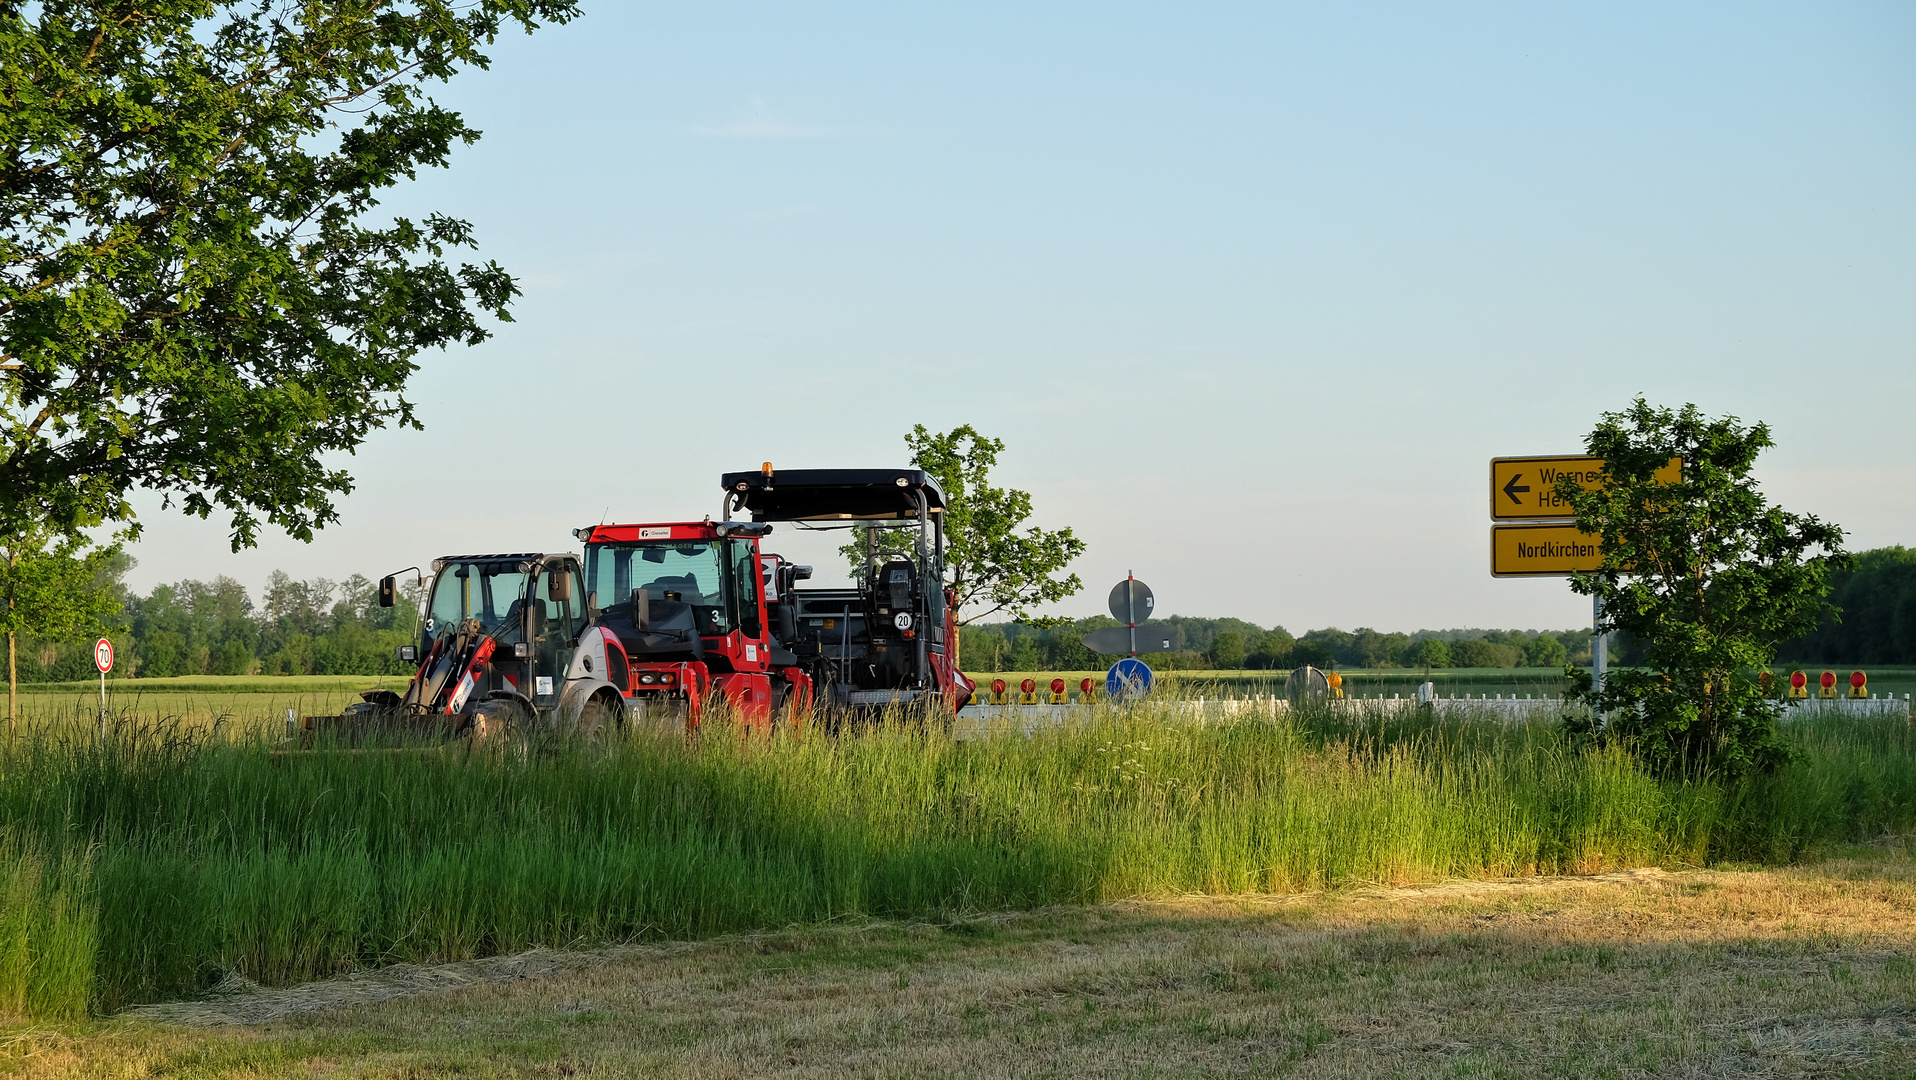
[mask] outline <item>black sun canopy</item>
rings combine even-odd
[[[940,513],[945,505],[945,494],[935,479],[921,469],[823,469],[738,472],[723,474],[722,487],[740,510],[749,512],[753,521],[916,519],[919,511],[916,493],[923,492],[929,512]]]

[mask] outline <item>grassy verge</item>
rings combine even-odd
[[[1569,750],[1549,728],[1327,716],[1200,726],[1147,707],[1030,737],[955,744],[936,731],[899,726],[831,740],[810,734],[746,741],[718,727],[689,744],[683,738],[633,733],[611,745],[525,752],[430,746],[406,752],[273,754],[264,738],[207,739],[182,725],[128,725],[100,743],[85,728],[22,738],[0,753],[0,825],[15,842],[6,865],[33,868],[33,888],[67,898],[90,939],[90,963],[29,945],[13,969],[0,968],[0,1005],[10,986],[59,983],[57,991],[30,991],[16,1011],[36,1013],[32,999],[89,1002],[96,1011],[193,994],[232,972],[267,985],[396,961],[442,961],[576,942],[665,940],[853,918],[912,918],[1172,894],[1273,892],[1727,861],[1784,862],[1820,847],[1916,825],[1916,741],[1905,723],[1791,725],[1806,753],[1788,774],[1745,788],[1657,783],[1624,758]]]
[[[572,956],[530,957],[492,979],[469,979],[480,966],[414,974],[412,985],[440,992],[382,1002],[380,987],[356,979],[285,994],[214,1000],[171,1015],[203,1024],[246,1018],[253,1026],[186,1027],[123,1019],[44,1026],[0,1040],[0,1070],[46,1077],[803,1076],[935,1077],[1156,1076],[1468,1077],[1771,1076],[1905,1077],[1916,1071],[1916,867],[1902,844],[1875,846],[1830,863],[1782,871],[1635,873],[1606,878],[1354,890],[1283,897],[1175,898],[960,920],[853,922]],[[325,1010],[287,1013],[320,999]]]
[[[355,693],[364,689],[385,687],[403,690],[409,679],[405,675],[243,676],[207,675],[128,679],[111,676],[106,680],[110,702],[140,695],[188,694],[193,695],[269,694],[276,695]],[[96,702],[100,683],[96,679],[64,682],[21,683],[19,689],[22,694],[44,694],[66,696],[92,696]]]

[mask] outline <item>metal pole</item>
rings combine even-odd
[[[1134,576],[1132,572],[1128,570],[1126,586],[1126,600],[1127,622],[1129,626],[1129,640],[1130,650],[1129,655],[1134,659],[1137,655],[1136,643],[1135,599],[1135,590],[1133,584]]]
[[[106,733],[106,671],[100,670],[100,699],[99,722],[99,739],[104,740]]]
[[[1602,608],[1600,596],[1593,595],[1593,687],[1598,693],[1603,690],[1608,659],[1607,650],[1607,634],[1602,631]]]

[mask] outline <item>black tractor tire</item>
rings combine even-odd
[[[588,744],[602,746],[609,742],[613,734],[623,721],[623,712],[599,696],[586,701],[573,724],[572,732],[575,738]]]

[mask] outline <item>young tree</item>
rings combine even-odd
[[[0,535],[69,534],[107,520],[138,534],[127,495],[144,486],[200,517],[225,512],[234,549],[254,543],[262,518],[302,540],[337,517],[331,498],[351,490],[351,477],[325,461],[389,423],[418,427],[404,389],[421,349],[486,340],[480,313],[502,319],[518,288],[498,264],[448,266],[446,251],[473,245],[468,223],[440,215],[369,222],[379,192],[447,160],[452,147],[480,134],[426,96],[426,85],[488,61],[480,50],[506,26],[571,19],[575,0],[404,0],[342,3],[307,0],[49,0],[0,4],[0,471]]]
[[[122,607],[114,588],[116,575],[130,563],[116,547],[99,547],[86,552],[83,540],[68,537],[50,540],[42,531],[9,540],[0,540],[0,625],[7,638],[8,698],[7,716],[10,735],[17,721],[17,648],[19,636],[58,637],[104,632],[116,622]]]
[[[1033,511],[1029,492],[991,486],[990,472],[1006,445],[966,424],[943,434],[929,432],[921,423],[905,438],[914,465],[935,476],[945,493],[946,570],[957,610],[975,609],[958,621],[963,625],[1001,611],[1023,622],[1031,606],[1060,600],[1081,591],[1083,584],[1076,574],[1057,576],[1086,548],[1069,527],[1053,530],[1024,525]],[[878,535],[881,551],[909,551],[910,539],[896,530],[884,530]],[[856,572],[864,566],[865,549],[862,537],[841,548]]]
[[[1588,452],[1605,460],[1606,484],[1586,492],[1566,478],[1557,491],[1576,512],[1579,528],[1602,537],[1604,568],[1572,578],[1573,590],[1600,598],[1603,614],[1599,629],[1628,631],[1645,650],[1642,669],[1611,671],[1601,692],[1592,692],[1586,673],[1580,693],[1604,719],[1599,736],[1620,740],[1656,769],[1690,775],[1735,775],[1772,769],[1788,758],[1757,676],[1771,663],[1778,643],[1812,630],[1826,610],[1830,570],[1847,564],[1841,529],[1812,516],[1789,513],[1768,503],[1749,474],[1760,452],[1773,445],[1768,426],[1705,416],[1692,404],[1679,411],[1653,407],[1640,398],[1622,412],[1605,414],[1586,442]],[[1673,458],[1682,458],[1681,481],[1663,485],[1653,475]]]

